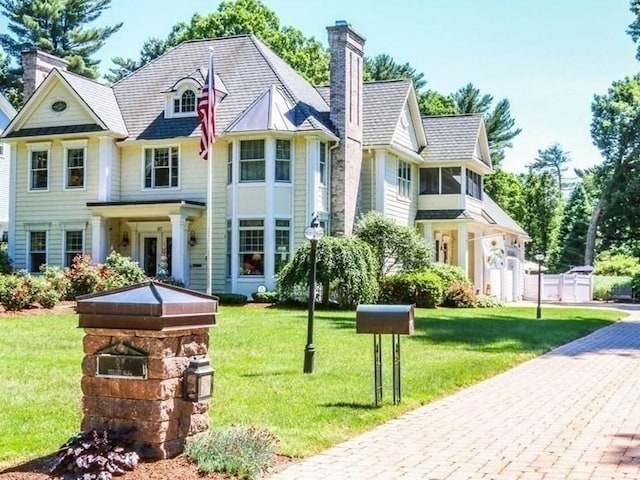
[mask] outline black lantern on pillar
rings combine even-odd
[[[194,402],[208,399],[212,396],[214,376],[214,371],[209,362],[209,358],[204,357],[190,359],[189,367],[185,370],[183,378],[184,390],[184,399]]]
[[[314,211],[310,226],[306,228],[304,234],[306,239],[310,240],[310,261],[309,284],[308,316],[307,335],[307,343],[305,350],[303,373],[313,373],[314,369],[314,358],[315,348],[313,344],[313,330],[315,302],[316,270],[316,253],[317,243],[324,235],[324,229],[319,225],[318,218],[318,214]]]

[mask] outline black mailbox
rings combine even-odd
[[[356,333],[385,334],[403,334],[410,335],[414,333],[414,305],[358,305],[356,312]]]

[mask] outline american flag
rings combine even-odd
[[[215,99],[213,56],[210,53],[208,71],[206,80],[202,90],[197,109],[198,116],[200,120],[201,131],[200,146],[200,155],[203,160],[208,160],[210,156],[209,151],[215,141]]]

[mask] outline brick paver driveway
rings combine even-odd
[[[410,412],[375,429],[292,466],[270,478],[275,479],[448,479],[563,480],[640,479],[640,311],[628,318],[458,393]]]

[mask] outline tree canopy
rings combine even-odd
[[[0,13],[8,19],[8,33],[0,33],[0,45],[12,61],[9,73],[0,78],[0,90],[15,101],[17,91],[22,91],[21,75],[21,51],[37,48],[69,61],[69,70],[90,78],[97,78],[99,61],[91,58],[104,44],[107,39],[121,28],[122,22],[112,26],[101,27],[89,26],[110,6],[111,0],[0,0]]]
[[[221,2],[216,11],[207,15],[195,14],[188,23],[182,22],[176,24],[166,39],[149,39],[143,46],[138,60],[117,57],[112,60],[116,65],[106,77],[110,81],[114,82],[126,76],[171,48],[187,40],[221,37],[244,34],[253,34],[263,42],[311,83],[315,85],[328,82],[329,56],[322,44],[313,37],[308,38],[298,29],[288,26],[281,26],[279,18],[275,12],[258,0],[234,0]]]
[[[563,150],[559,143],[557,142],[545,149],[539,149],[537,157],[527,166],[531,169],[539,171],[548,171],[555,176],[560,193],[568,187],[565,174],[568,169],[567,164],[571,161],[568,153]]]

